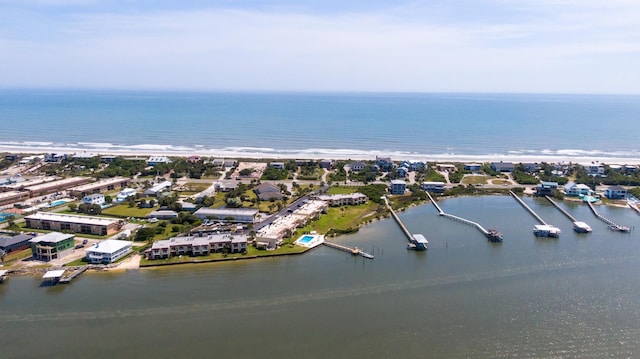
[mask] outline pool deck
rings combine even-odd
[[[322,244],[325,240],[323,235],[315,234],[305,234],[299,238],[293,243],[295,244],[303,247],[310,248],[314,248]],[[307,240],[308,237],[313,237],[309,240]]]

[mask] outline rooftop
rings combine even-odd
[[[26,219],[43,220],[47,221],[70,222],[91,225],[110,225],[116,222],[117,220],[103,217],[87,216],[55,213],[49,212],[37,212],[24,218]]]
[[[68,234],[57,232],[51,232],[44,235],[35,237],[30,240],[29,242],[34,243],[46,242],[47,243],[57,243],[70,238],[72,238],[75,236],[72,234]]]
[[[108,239],[103,241],[95,243],[95,244],[88,248],[87,247],[87,252],[100,253],[105,254],[109,254],[114,253],[124,248],[129,247],[132,245],[130,241],[125,241],[112,239]]]

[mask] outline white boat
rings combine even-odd
[[[592,232],[592,228],[587,224],[585,222],[577,221],[575,222],[573,222],[573,228],[575,232],[582,233],[587,233]]]
[[[533,231],[534,235],[538,237],[552,237],[557,238],[561,232],[562,231],[558,228],[554,226],[550,225],[535,225]]]

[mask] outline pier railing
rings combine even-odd
[[[547,195],[544,197],[562,213],[567,217],[573,222],[577,222],[576,218],[575,218],[570,214],[563,208],[561,207]]]
[[[436,202],[433,198],[429,192],[426,192],[430,200],[435,207],[438,211],[440,216],[442,216],[472,226],[476,228],[486,236],[490,233],[482,226],[478,223],[467,219],[444,212]]]
[[[630,232],[630,228],[626,226],[619,225],[615,223],[611,220],[605,217],[598,213],[593,204],[587,201],[588,202],[586,202],[593,213],[596,217],[607,224],[609,229],[616,231],[625,232]]]
[[[543,225],[547,225],[547,223],[538,215],[520,198],[512,191],[508,191],[521,205],[524,208],[541,224]]]

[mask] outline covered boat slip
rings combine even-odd
[[[43,280],[43,285],[54,285],[58,283],[64,274],[65,270],[50,270],[45,273],[42,278]]]

